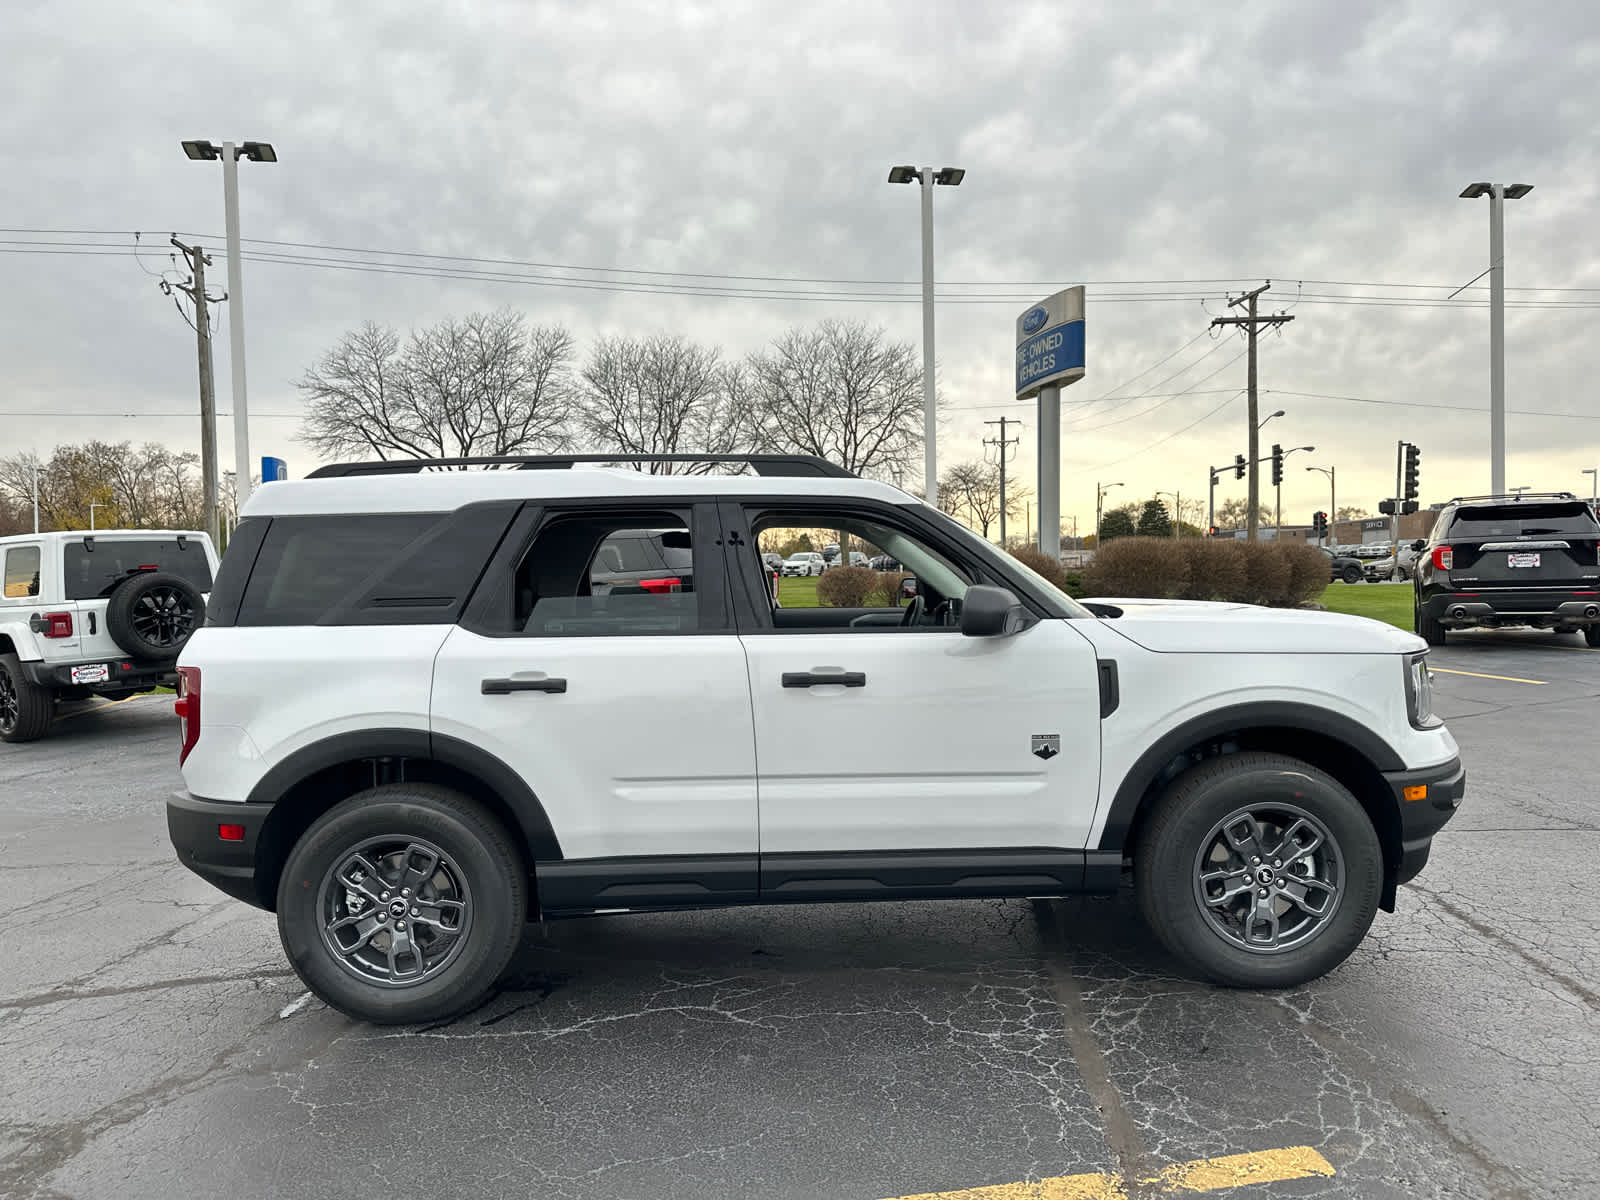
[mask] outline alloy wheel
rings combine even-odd
[[[1326,825],[1306,810],[1291,804],[1273,803],[1239,808],[1217,823],[1202,840],[1194,862],[1193,887],[1195,898],[1213,931],[1229,943],[1255,953],[1274,955],[1307,943],[1326,928],[1340,905],[1345,870],[1339,847]]]

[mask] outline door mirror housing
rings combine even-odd
[[[1008,636],[1020,632],[1030,623],[1027,612],[1015,595],[1007,589],[988,585],[972,585],[966,591],[962,600],[960,626],[961,634],[971,637],[989,637]]]
[[[1413,550],[1419,552],[1423,550],[1427,544],[1425,539],[1417,539],[1412,542],[1411,547]]]

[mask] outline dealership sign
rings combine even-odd
[[[1016,321],[1016,395],[1019,400],[1037,394],[1043,387],[1067,385],[1082,378],[1085,372],[1084,311],[1084,287],[1080,285],[1060,291],[1026,310]]]

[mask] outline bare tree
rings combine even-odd
[[[679,335],[660,334],[646,338],[604,338],[596,343],[583,370],[577,425],[596,448],[632,454],[730,454],[751,449],[758,436],[752,416],[753,407],[743,368],[722,362],[717,349],[700,346]],[[651,473],[673,473],[675,463],[647,464]],[[690,473],[709,469],[709,464],[688,466]]]
[[[564,447],[572,408],[570,375],[573,341],[561,326],[527,326],[522,314],[501,310],[443,322],[413,333],[403,347],[396,331],[369,323],[346,335],[297,385],[311,404],[299,438],[320,454],[330,457],[369,452],[386,459],[509,455]]]
[[[977,528],[984,538],[988,539],[991,526],[998,522],[1001,509],[1001,482],[998,464],[979,461],[967,461],[951,465],[939,481],[938,500],[941,510],[966,521]],[[1006,515],[1009,520],[1021,513],[1030,492],[1024,485],[1009,480],[1005,492]]]
[[[861,323],[828,320],[810,329],[793,329],[778,338],[767,351],[751,355],[746,363],[763,449],[816,455],[860,475],[872,475],[907,462],[921,446],[923,403],[920,357],[912,344],[889,341],[884,330]]]

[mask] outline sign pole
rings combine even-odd
[[[1060,558],[1060,388],[1054,384],[1040,389],[1037,408],[1038,434],[1039,550],[1053,559]]]

